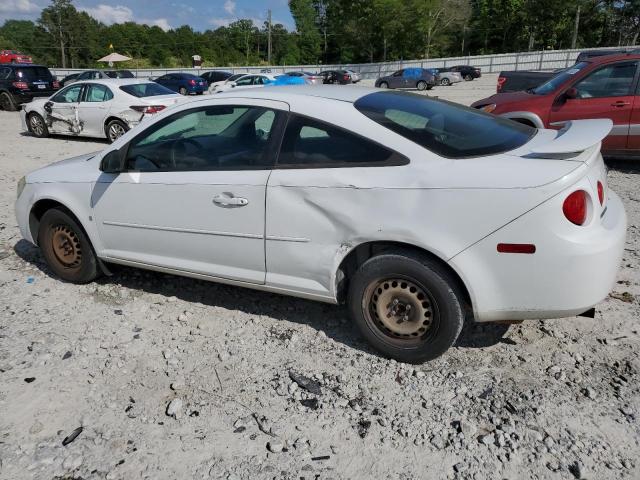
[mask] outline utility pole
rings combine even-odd
[[[59,34],[60,42],[61,54],[62,68],[66,68],[66,59],[64,49],[64,42],[62,33],[61,20],[61,13],[59,9],[58,10],[58,20]]]
[[[268,13],[268,47],[267,51],[268,61],[268,65],[271,65],[272,45],[272,39],[271,35],[272,31],[272,18],[271,11],[269,8]]]
[[[580,17],[581,8],[580,5],[578,5],[575,18],[574,30],[572,39],[571,48],[571,49],[575,49],[576,47],[578,33]]]

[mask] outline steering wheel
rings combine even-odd
[[[190,144],[196,147],[196,149],[201,149],[202,146],[195,139],[191,138],[182,138],[178,139],[172,144],[170,152],[170,159],[172,167],[176,168],[176,156],[185,154],[187,150],[187,144]]]

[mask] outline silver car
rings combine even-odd
[[[304,71],[294,71],[292,72],[286,72],[285,75],[295,77],[299,77],[304,79],[306,84],[317,85],[323,85],[323,76],[318,74]]]
[[[353,70],[347,69],[346,72],[348,72],[351,76],[352,83],[356,83],[360,82],[362,78],[360,73]]]

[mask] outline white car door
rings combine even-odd
[[[81,129],[78,113],[78,107],[84,85],[83,83],[74,83],[60,91],[49,100],[45,105],[45,109],[50,132],[64,134],[78,134]]]
[[[246,76],[241,78],[236,81],[234,86],[233,89],[243,89],[255,87],[255,83],[258,76],[254,75],[248,75]]]
[[[95,83],[87,83],[79,105],[79,117],[83,127],[81,134],[96,137],[105,137],[105,121],[111,109],[114,99],[114,94],[107,86]]]
[[[209,100],[206,106],[194,107],[187,105],[175,113],[151,125],[131,140],[126,148],[126,171],[119,174],[103,174],[95,185],[92,195],[92,204],[100,234],[101,256],[126,263],[139,263],[233,280],[260,284],[265,282],[265,259],[264,242],[266,185],[275,160],[277,139],[289,105],[281,102],[243,99]]]

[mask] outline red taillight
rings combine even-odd
[[[347,75],[344,75],[343,79],[345,80],[349,80],[351,78]]]
[[[587,215],[587,193],[581,189],[570,194],[565,200],[563,204],[563,213],[568,220],[577,225],[582,225],[585,223]]]
[[[604,188],[603,184],[599,181],[597,183],[597,188],[598,198],[601,205],[603,205],[604,201]]]
[[[196,81],[194,79],[190,79],[188,83],[193,86],[197,85],[196,84]]]
[[[528,254],[534,254],[536,251],[536,246],[533,244],[522,244],[502,243],[497,244],[497,251],[500,253],[505,253]]]
[[[26,82],[16,81],[17,82],[13,82],[13,86],[19,89],[21,89],[25,90],[29,88],[27,83]]]
[[[155,105],[153,106],[131,106],[130,108],[141,113],[148,114],[154,114],[159,112],[167,108],[163,105]]]
[[[53,80],[52,85],[54,89],[59,89],[60,87],[60,85],[58,81],[54,81]]]
[[[502,88],[503,84],[506,82],[507,78],[505,77],[499,77],[497,81],[497,91],[499,92]]]

